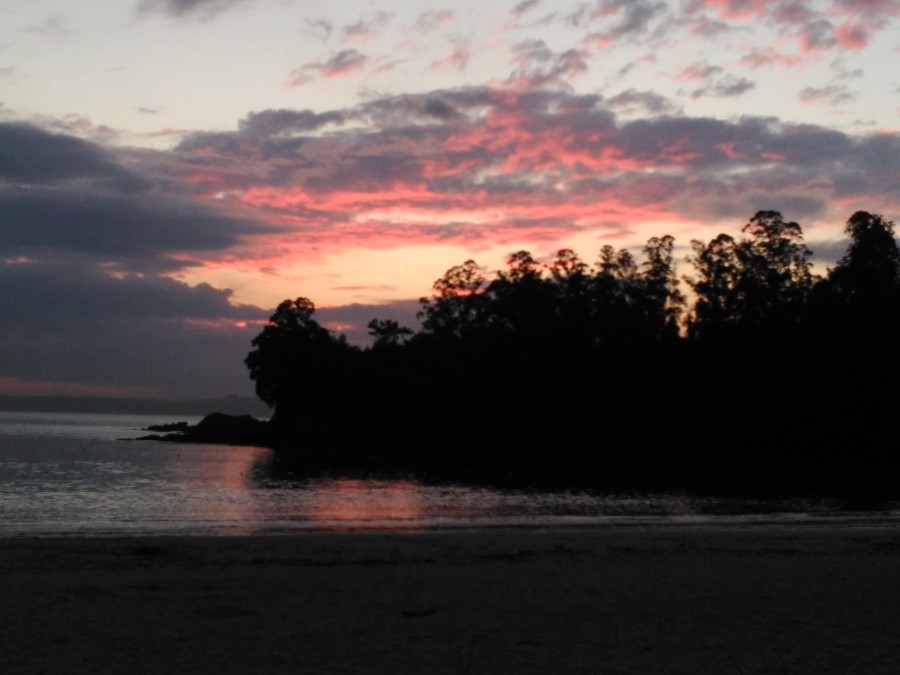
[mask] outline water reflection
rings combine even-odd
[[[132,443],[113,440],[133,434],[138,423],[109,416],[48,418],[37,416],[0,414],[0,536],[23,534],[243,534],[324,530],[428,530],[454,528],[588,526],[819,521],[862,517],[855,508],[829,500],[741,500],[674,494],[615,494],[590,492],[515,490],[483,485],[436,484],[409,478],[307,475],[295,462],[287,469],[268,449],[214,445],[176,445],[156,442]],[[900,504],[890,503],[864,518],[900,521]]]
[[[422,486],[411,480],[326,479],[311,481],[305,485],[305,508],[300,517],[318,524],[325,529],[342,531],[366,527],[391,526],[421,529],[427,513]]]
[[[271,472],[272,452],[269,448],[217,445],[173,446],[159,447],[166,444],[153,443],[149,446],[162,454],[170,453],[169,461],[164,461],[160,471],[160,484],[156,486],[156,491],[168,493],[162,496],[162,508],[153,509],[164,516],[167,522],[192,524],[198,527],[224,531],[232,535],[247,535],[258,531],[269,514],[265,501],[254,498],[259,482],[267,480]]]

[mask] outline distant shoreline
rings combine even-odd
[[[272,411],[256,397],[231,395],[218,398],[192,399],[179,400],[140,398],[48,396],[22,396],[0,395],[0,411],[9,412],[83,413],[106,414],[131,414],[204,416],[213,410],[232,415],[248,414],[267,419]]]

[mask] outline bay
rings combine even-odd
[[[243,535],[316,532],[429,531],[507,527],[542,528],[581,527],[731,526],[858,525],[900,522],[900,503],[881,504],[877,510],[852,509],[839,502],[824,500],[762,500],[702,497],[680,494],[615,494],[587,491],[506,489],[464,484],[428,484],[411,477],[286,476],[270,449],[219,445],[183,445],[150,441],[121,440],[143,435],[141,428],[173,420],[155,416],[0,412],[0,537],[55,536]]]

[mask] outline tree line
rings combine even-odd
[[[361,349],[317,323],[313,302],[303,297],[281,302],[245,360],[260,398],[275,409],[271,425],[275,445],[287,453],[335,464],[526,480],[548,479],[614,487],[709,487],[735,485],[763,489],[811,487],[894,476],[893,419],[899,363],[894,342],[900,334],[900,257],[892,224],[881,216],[859,211],[846,222],[847,252],[824,276],[814,275],[801,227],[775,211],[759,211],[735,237],[723,233],[708,242],[691,241],[687,275],[679,276],[672,236],[651,237],[638,260],[627,250],[604,245],[592,266],[566,248],[546,265],[520,250],[490,279],[472,259],[453,267],[434,283],[432,296],[421,299],[418,331],[381,318],[368,322],[372,345]]]

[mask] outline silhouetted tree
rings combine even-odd
[[[739,285],[740,299],[743,306],[743,321],[768,330],[774,329],[782,330],[796,324],[804,318],[805,305],[814,281],[808,256],[812,253],[803,243],[802,230],[796,222],[786,222],[778,211],[759,211],[741,231],[750,237],[741,242],[738,250],[744,270]]]
[[[797,325],[803,319],[807,300],[814,282],[808,259],[810,252],[802,242],[802,232],[798,223],[785,221],[779,212],[759,211],[742,230],[744,237],[738,241],[722,233],[708,244],[695,240],[691,243],[693,254],[689,259],[697,275],[686,278],[697,296],[693,313],[689,321],[689,335],[697,338],[744,339],[764,337]]]
[[[543,276],[543,267],[526,251],[517,251],[507,259],[507,269],[499,271],[495,279],[486,288],[485,323],[492,333],[492,339],[505,341],[505,349],[523,350],[546,344],[556,329],[554,289]]]
[[[591,286],[593,282],[588,266],[572,249],[560,249],[550,266],[551,279],[556,288],[556,310],[560,340],[562,348],[582,350],[592,347],[591,312]]]
[[[650,238],[644,248],[645,261],[642,265],[643,294],[643,303],[645,318],[651,331],[656,335],[657,339],[673,339],[678,336],[681,318],[684,307],[684,297],[678,289],[679,283],[674,264],[674,238],[668,234],[661,238],[655,237]]]
[[[824,281],[813,277],[800,226],[775,211],[758,211],[743,228],[738,239],[723,233],[708,243],[692,241],[690,285],[696,297],[684,339],[679,329],[685,306],[674,261],[675,241],[670,235],[648,239],[640,262],[627,250],[605,245],[591,268],[571,249],[563,249],[545,266],[525,250],[512,253],[490,283],[474,260],[450,268],[433,286],[433,296],[421,299],[422,328],[417,334],[389,319],[368,322],[373,348],[358,351],[314,321],[314,304],[305,298],[283,301],[254,342],[246,361],[260,397],[276,409],[277,435],[293,447],[308,436],[309,421],[322,420],[320,437],[363,466],[383,460],[405,470],[440,468],[540,480],[551,477],[632,487],[657,481],[659,486],[714,485],[726,474],[743,486],[751,479],[772,487],[783,475],[796,477],[815,465],[839,475],[852,449],[868,461],[895,462],[893,412],[900,402],[875,384],[900,377],[900,362],[894,346],[900,330],[900,255],[891,223],[876,215],[857,211],[847,223],[850,248]],[[675,451],[669,433],[690,418],[690,450]],[[364,442],[332,442],[335,433],[364,436]],[[358,424],[334,424],[339,413]],[[807,361],[820,365],[810,373],[801,366]],[[428,438],[430,452],[421,452],[421,438]],[[836,438],[841,447],[822,452]]]
[[[871,302],[894,293],[900,283],[900,253],[894,235],[894,224],[881,216],[859,211],[850,216],[844,231],[851,239],[848,252],[831,272],[829,279],[835,290],[843,299],[852,302]]]
[[[347,374],[347,358],[352,350],[343,335],[336,337],[313,318],[315,307],[312,301],[303,296],[293,300],[284,300],[278,307],[260,334],[252,341],[253,349],[244,360],[255,383],[257,395],[268,405],[276,408],[276,413],[288,409],[295,411],[311,407],[326,407],[334,404],[334,395],[344,384],[341,377]]]
[[[590,286],[591,305],[590,310],[590,321],[592,340],[596,348],[604,350],[630,348],[638,341],[643,341],[643,324],[639,297],[642,290],[637,266],[632,255],[626,249],[616,250],[613,246],[605,245],[601,249]]]
[[[396,320],[386,320],[372,319],[367,325],[369,335],[375,338],[373,348],[378,349],[386,347],[398,347],[406,343],[415,333],[407,327],[400,325]]]
[[[894,224],[880,216],[860,211],[853,214],[846,224],[845,233],[851,238],[848,250],[825,280],[817,285],[813,303],[813,337],[824,350],[841,349],[854,351],[857,361],[880,361],[894,351],[892,347],[900,328],[900,253],[894,235]]]
[[[417,315],[423,322],[423,332],[441,339],[457,340],[482,326],[482,315],[484,304],[484,297],[481,292],[487,281],[480,267],[474,260],[469,260],[460,265],[452,267],[439,279],[433,284],[433,297],[420,299],[422,308]]]

